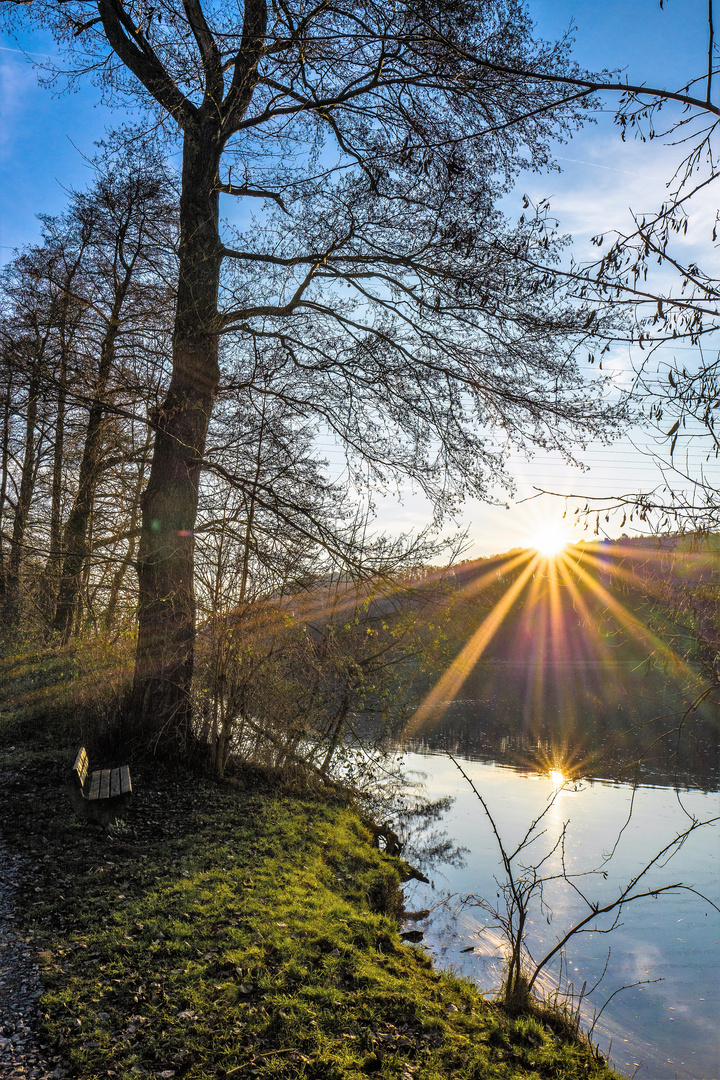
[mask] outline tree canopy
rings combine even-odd
[[[27,20],[52,31],[68,50],[68,78],[93,77],[114,102],[124,97],[182,146],[179,262],[171,376],[163,403],[151,416],[155,437],[138,557],[140,590],[135,712],[160,729],[181,733],[188,727],[195,616],[193,565],[200,474],[220,466],[207,451],[207,431],[216,395],[237,388],[276,401],[304,422],[341,440],[353,481],[377,484],[408,476],[432,499],[440,516],[467,493],[486,498],[503,471],[507,445],[555,447],[567,455],[586,438],[611,435],[624,413],[587,388],[573,354],[598,321],[588,305],[569,299],[555,269],[561,244],[540,207],[511,224],[498,205],[519,170],[551,167],[553,139],[567,136],[579,120],[577,100],[588,95],[555,80],[580,76],[568,58],[568,43],[536,42],[526,10],[517,0],[431,3],[165,2],[107,0],[33,1],[5,6],[4,21]],[[221,227],[221,195],[240,200]]]

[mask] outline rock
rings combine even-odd
[[[421,909],[423,910],[409,911],[405,911],[403,916],[404,922],[413,922],[422,920],[428,918],[430,914],[430,909]]]
[[[400,936],[402,940],[414,943],[420,942],[424,936],[423,932],[418,930],[411,930],[400,933]]]

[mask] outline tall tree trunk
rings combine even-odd
[[[265,424],[266,397],[263,396],[260,430],[258,436],[254,478],[251,487],[247,516],[244,543],[241,583],[238,601],[241,605],[245,599],[248,581],[253,529],[258,487],[262,466],[263,444]]]
[[[62,482],[65,465],[64,459],[65,447],[65,424],[67,400],[67,384],[68,346],[63,333],[61,349],[61,361],[58,378],[58,397],[53,456],[53,473],[51,489],[51,503],[49,541],[49,551],[41,579],[41,590],[43,606],[48,618],[52,617],[59,572],[62,558]]]
[[[13,369],[9,366],[8,373],[8,379],[3,407],[2,445],[0,471],[0,596],[4,596],[6,591],[6,571],[4,525],[10,455],[10,425],[13,373]]]
[[[137,527],[141,496],[145,483],[146,468],[153,439],[149,437],[143,447],[138,466],[138,473],[131,504],[128,529],[129,533],[128,546],[124,557],[113,575],[107,607],[104,616],[104,624],[107,631],[112,630],[119,601],[122,584],[128,570],[134,562],[137,541],[134,531]]]
[[[195,610],[193,579],[194,537],[200,472],[210,416],[219,383],[217,306],[221,253],[218,219],[218,172],[221,148],[216,125],[206,125],[185,138],[180,213],[179,283],[173,342],[173,370],[167,397],[155,416],[156,438],[149,480],[142,502],[142,529],[138,554],[139,595],[138,636],[133,693],[133,722],[141,726],[144,738],[172,753],[184,751],[190,731],[190,695],[194,656]]]
[[[76,278],[80,270],[92,232],[87,221],[80,232],[79,243],[70,263],[64,261],[70,249],[63,244],[68,240],[56,242],[56,252],[61,254],[60,264],[65,270],[55,279],[56,265],[52,261],[47,268],[47,281],[52,284],[53,303],[51,310],[58,317],[50,323],[57,331],[59,342],[59,365],[57,371],[57,413],[54,438],[49,531],[49,550],[39,583],[39,604],[50,624],[54,612],[62,559],[62,484],[66,470],[65,455],[65,426],[67,413],[68,369],[81,319],[80,311],[73,292]]]
[[[19,621],[21,568],[24,549],[24,540],[36,476],[36,456],[38,448],[36,441],[36,432],[40,375],[40,358],[34,358],[31,363],[26,420],[25,442],[18,497],[16,502],[13,529],[8,560],[4,609],[5,624],[15,627]]]
[[[87,539],[89,522],[102,465],[101,456],[103,441],[103,421],[107,386],[114,359],[115,343],[119,327],[119,314],[125,292],[116,299],[102,344],[97,383],[89,416],[80,468],[77,492],[62,537],[63,558],[58,591],[58,600],[53,621],[53,629],[59,634],[64,644],[72,634],[73,619],[82,587],[83,570],[89,553]]]

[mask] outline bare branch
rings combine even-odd
[[[200,51],[205,78],[205,91],[203,108],[207,111],[208,107],[219,115],[222,102],[224,88],[223,84],[222,57],[216,41],[207,24],[200,0],[183,0],[183,5],[190,26]]]
[[[197,109],[180,91],[170,77],[139,28],[133,24],[124,8],[122,0],[98,0],[98,9],[107,39],[120,59],[135,75],[160,105],[168,111],[184,130],[195,125],[197,118]]]

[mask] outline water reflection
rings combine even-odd
[[[705,791],[717,790],[720,773],[719,719],[717,705],[706,701],[685,717],[673,680],[661,669],[618,660],[546,663],[539,685],[535,666],[514,661],[482,661],[466,678],[463,699],[440,703],[424,717],[405,744],[420,752],[455,751],[467,760],[493,761],[534,772],[556,770],[569,778],[588,775],[603,779],[695,787]],[[573,704],[562,710],[557,704],[560,698]]]
[[[628,905],[611,934],[585,934],[572,938],[565,949],[562,977],[576,993],[600,980],[585,1013],[586,1024],[607,1003],[594,1034],[620,1071],[648,1080],[703,1080],[720,1076],[717,1030],[718,975],[720,956],[717,912],[696,894],[678,892]],[[542,858],[566,826],[565,844],[552,855],[558,868],[577,874],[600,867],[600,872],[583,883],[583,892],[601,903],[634,877],[657,851],[688,827],[692,816],[705,819],[717,813],[717,798],[709,793],[576,780],[559,788],[547,770],[532,772],[467,760],[463,766],[492,811],[508,851],[518,845],[529,825],[552,802],[544,823],[548,830],[534,858]],[[475,795],[448,757],[409,753],[406,768],[425,773],[431,798],[451,796],[456,800],[443,821],[454,841],[468,849],[465,865],[435,872],[434,888],[420,886],[408,905],[421,908],[437,906],[443,894],[452,893],[452,901],[438,906],[426,926],[426,940],[439,962],[474,979],[484,989],[497,990],[502,977],[503,941],[494,922],[475,900],[497,899],[504,873],[491,828]],[[692,835],[668,864],[654,868],[647,884],[687,883],[717,900],[718,865],[717,830],[709,827]],[[559,879],[545,890],[543,907],[536,905],[531,912],[529,947],[540,958],[586,909],[575,890]],[[541,989],[551,993],[560,973],[557,962],[544,972]],[[632,987],[611,997],[622,986]]]
[[[556,767],[549,770],[548,776],[553,786],[553,790],[559,793],[564,786],[568,781],[568,778],[563,774],[562,770]]]

